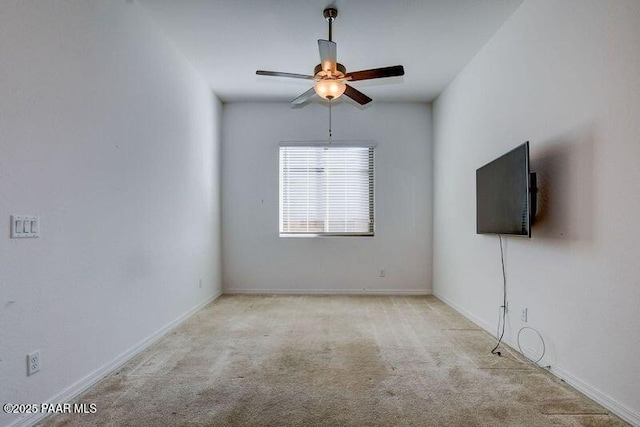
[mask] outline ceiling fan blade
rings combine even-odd
[[[290,73],[280,72],[257,70],[256,73],[258,75],[268,76],[285,77],[303,79],[314,80],[314,77],[312,76],[301,74]]]
[[[337,46],[335,42],[320,39],[318,42],[321,64],[324,71],[331,70],[332,72],[336,72],[337,52]]]
[[[351,72],[347,73],[344,77],[351,77],[350,81],[357,81],[362,80],[382,78],[389,77],[400,76],[404,75],[404,69],[402,65],[397,65],[395,66],[385,67],[381,68],[366,70]]]
[[[316,94],[314,88],[314,86],[307,91],[302,94],[296,98],[290,103],[293,105],[299,105],[305,102],[315,95]]]
[[[346,83],[346,88],[344,94],[345,95],[352,99],[361,105],[365,105],[373,100],[366,95],[351,86],[347,84]]]

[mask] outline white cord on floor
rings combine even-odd
[[[521,355],[525,358],[532,364],[537,365],[541,361],[545,354],[546,348],[544,340],[540,332],[535,329],[531,327],[526,326],[521,328],[518,332],[517,337],[517,344]],[[520,340],[521,332],[526,329],[534,331],[539,337],[542,344],[542,353],[540,357],[535,361],[524,354],[524,353],[521,347]]]

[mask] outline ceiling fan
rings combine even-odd
[[[337,62],[337,52],[336,43],[332,41],[332,25],[339,13],[335,7],[328,7],[322,12],[329,25],[329,40],[319,39],[318,43],[321,62],[315,67],[313,75],[257,70],[255,74],[266,76],[287,77],[292,78],[312,80],[316,82],[313,87],[296,98],[290,104],[299,105],[307,101],[316,94],[330,101],[339,97],[344,94],[361,105],[369,103],[372,99],[346,83],[356,81],[398,76],[404,75],[404,69],[402,65],[350,72],[341,64]]]

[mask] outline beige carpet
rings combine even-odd
[[[502,358],[489,354],[495,340],[434,297],[300,296],[223,296],[198,313],[187,322],[76,399],[79,403],[96,403],[98,413],[91,415],[61,415],[48,418],[41,425],[104,425],[297,426],[574,426],[627,425],[621,420],[546,372],[519,360],[516,353],[504,349]]]

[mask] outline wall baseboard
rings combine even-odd
[[[133,347],[119,355],[114,359],[73,384],[45,402],[53,404],[70,402],[77,396],[89,388],[120,367],[135,356],[156,342],[172,330],[187,320],[196,313],[210,303],[222,295],[222,291],[201,302],[180,316],[141,341]],[[8,425],[8,427],[23,427],[32,426],[48,416],[50,414],[32,414],[18,419]]]
[[[551,369],[545,369],[577,390],[598,403],[622,419],[634,426],[640,426],[640,414],[636,413],[609,396],[589,384],[578,378],[563,368],[557,365],[549,367]],[[438,292],[433,291],[433,295],[493,336],[495,332],[495,325],[490,325],[460,306]],[[512,338],[504,336],[502,341],[517,352],[518,345]],[[526,347],[523,351],[527,352]]]
[[[634,426],[640,426],[640,414],[634,412],[614,399],[598,390],[589,384],[578,378],[562,368],[558,366],[552,366],[550,372],[585,395],[598,403],[616,415]]]
[[[346,290],[342,289],[330,290],[309,290],[287,289],[227,289],[222,292],[226,295],[242,294],[265,295],[273,294],[292,295],[387,295],[391,296],[395,295],[400,296],[404,295],[408,296],[417,295],[415,296],[432,295],[431,291],[426,289],[419,289],[397,290],[390,289],[376,290],[372,289],[354,290]]]

